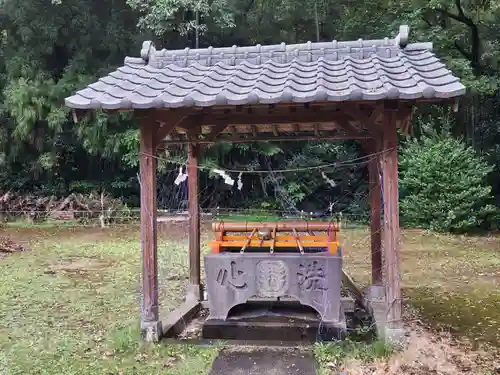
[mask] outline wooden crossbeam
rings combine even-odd
[[[275,113],[267,114],[254,113],[250,114],[240,114],[234,113],[223,116],[211,114],[204,115],[200,126],[206,126],[222,124],[231,125],[244,125],[251,124],[255,125],[266,124],[308,124],[335,123],[345,121],[346,117],[342,113],[331,111],[321,111],[303,110],[304,109],[293,112],[288,112],[282,111]]]
[[[371,135],[365,135],[361,134],[357,136],[353,136],[338,134],[332,134],[330,135],[326,134],[321,136],[310,135],[300,136],[283,136],[275,137],[271,136],[257,137],[220,137],[215,140],[199,139],[195,141],[198,144],[209,144],[229,142],[230,143],[264,142],[278,142],[297,141],[320,140],[362,140],[371,139]],[[182,144],[186,144],[194,141],[186,139],[185,140],[180,139],[178,140],[167,140],[163,141],[163,145]]]

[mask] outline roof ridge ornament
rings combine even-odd
[[[401,25],[399,28],[399,33],[396,37],[394,42],[402,48],[405,48],[408,43],[410,29],[408,25]]]
[[[151,41],[144,41],[142,45],[142,47],[140,53],[141,58],[142,58],[147,64],[150,58],[156,51],[154,43]]]

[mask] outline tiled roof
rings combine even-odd
[[[140,58],[125,58],[125,65],[64,100],[68,107],[82,109],[174,108],[179,107],[225,105],[264,104],[287,102],[339,101],[395,99],[448,98],[459,96],[465,93],[465,88],[460,82],[431,51],[432,47],[430,43],[407,44],[409,28],[402,26],[397,37],[392,39],[342,42],[310,43],[290,45],[285,44],[262,46],[174,50],[156,50],[152,42],[144,42]]]

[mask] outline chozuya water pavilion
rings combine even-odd
[[[396,339],[402,335],[402,302],[400,280],[398,194],[398,132],[408,133],[414,107],[418,102],[455,104],[458,97],[465,93],[465,88],[433,53],[431,43],[409,43],[409,27],[401,26],[397,37],[377,40],[338,41],[289,45],[284,44],[238,47],[173,50],[157,50],[152,42],[144,42],[139,57],[126,57],[123,66],[67,98],[64,102],[78,114],[85,110],[132,111],[140,124],[141,231],[143,300],[141,326],[145,340],[155,341],[168,331],[177,329],[184,319],[204,305],[200,272],[200,212],[198,196],[198,157],[204,146],[218,142],[240,142],[357,139],[365,152],[375,155],[369,163],[371,215],[371,245],[372,283],[360,297],[374,314],[380,334]],[[161,322],[158,297],[156,165],[157,149],[174,143],[188,144],[189,220],[190,224],[189,255],[190,266],[189,283],[185,303]]]

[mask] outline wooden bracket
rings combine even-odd
[[[337,123],[338,127],[345,131],[348,136],[352,136],[355,137],[359,136],[363,134],[359,128],[355,126],[350,123],[351,119],[355,121],[357,120],[351,116],[342,112],[343,113],[336,113],[335,116],[339,120]]]
[[[88,110],[74,109],[71,110],[73,122],[76,124],[78,124],[79,120],[82,119],[87,119],[91,117],[92,112]]]
[[[379,121],[384,112],[384,106],[378,105],[373,107],[370,115],[366,114],[364,110],[358,106],[352,107],[349,110],[348,115],[352,117],[355,120],[359,122],[361,126],[365,128],[375,139],[380,139],[383,132],[383,127],[379,125]]]
[[[413,108],[409,106],[400,106],[400,108],[396,113],[396,125],[400,130],[403,134],[407,135],[410,132],[413,115]]]
[[[217,136],[221,133],[228,127],[227,124],[219,124],[211,128],[211,130],[207,137],[208,139],[212,141],[216,141]]]

